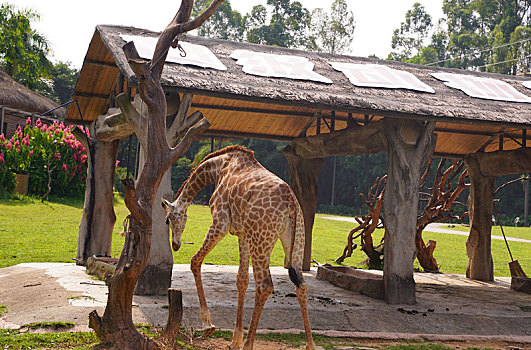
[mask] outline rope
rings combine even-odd
[[[153,233],[151,229],[143,228],[134,217],[130,214],[125,217],[123,224],[124,229],[123,231],[128,234],[134,231],[140,232],[145,234],[149,234]]]

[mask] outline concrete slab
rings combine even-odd
[[[317,331],[334,331],[344,334],[394,334],[395,338],[409,334],[433,334],[460,339],[466,336],[479,336],[505,339],[514,338],[531,345],[531,295],[510,290],[510,278],[496,278],[496,282],[490,283],[469,280],[460,275],[419,273],[414,276],[417,283],[417,305],[388,305],[384,302],[354,293],[315,279],[316,269],[304,274],[309,287],[309,310],[313,329]],[[102,315],[106,301],[107,288],[103,282],[95,280],[86,274],[84,268],[73,264],[49,263],[30,263],[0,269],[0,304],[8,305],[8,312],[1,318],[0,327],[11,327],[37,321],[71,321],[81,325],[88,325],[88,314],[95,308]],[[236,309],[236,266],[203,265],[203,278],[207,300],[211,310],[213,324],[222,329],[230,329],[234,327]],[[286,270],[281,267],[272,267],[271,272],[275,289],[265,306],[258,328],[264,330],[302,329],[299,306]],[[200,328],[200,323],[195,285],[188,265],[174,265],[172,287],[183,290],[184,315],[183,324],[189,327]],[[133,322],[164,324],[167,318],[166,297],[134,296]],[[254,284],[251,276],[246,298],[245,323],[249,323],[254,301]]]

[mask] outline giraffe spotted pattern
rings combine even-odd
[[[201,189],[210,184],[215,184],[216,188],[209,202],[213,221],[201,247],[191,260],[191,269],[195,279],[200,305],[200,314],[205,335],[208,335],[216,328],[212,325],[201,278],[201,265],[205,257],[228,232],[238,237],[239,251],[239,268],[237,276],[238,301],[236,323],[230,349],[252,349],[258,323],[263,307],[273,290],[273,285],[269,269],[270,256],[275,243],[279,238],[286,255],[285,265],[295,286],[296,293],[301,309],[306,335],[306,349],[316,349],[312,338],[307,307],[307,287],[302,276],[302,265],[304,246],[304,225],[302,212],[298,202],[290,187],[282,180],[264,168],[255,158],[253,152],[241,146],[230,146],[209,155],[193,170],[190,176],[181,187],[174,202],[163,201],[169,223],[172,229],[172,248],[177,251],[181,244],[181,236],[187,220],[186,212],[193,199]],[[249,263],[252,258],[253,274],[256,286],[255,297],[255,304],[246,340],[243,344],[243,315],[244,299],[249,277]]]

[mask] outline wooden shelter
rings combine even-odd
[[[522,85],[526,78],[424,66],[341,55],[310,52],[186,35],[179,40],[207,47],[227,69],[219,70],[166,62],[161,81],[171,107],[173,100],[183,101],[191,98],[190,112],[200,110],[212,125],[204,134],[292,141],[291,146],[284,151],[290,166],[290,182],[303,208],[307,233],[305,267],[309,268],[311,253],[311,233],[317,197],[316,179],[324,156],[385,152],[389,153],[389,163],[385,213],[387,223],[384,279],[386,284],[386,301],[394,303],[415,302],[413,272],[415,221],[418,204],[418,183],[423,166],[431,155],[465,159],[469,167],[473,189],[471,197],[471,232],[467,247],[469,258],[469,277],[489,281],[493,276],[490,252],[490,234],[493,178],[498,175],[523,172],[531,169],[531,153],[527,148],[527,129],[531,128],[531,105],[527,103],[498,101],[471,97],[435,78],[431,73],[451,73],[474,77],[492,78],[507,83],[524,95],[531,96],[531,91]],[[156,37],[158,33],[136,28],[116,26],[96,26],[73,96],[79,101],[84,121],[96,121],[99,116],[110,117],[115,95],[125,91],[131,100],[134,96],[137,79],[127,63],[122,47],[126,44],[122,36]],[[231,55],[236,50],[305,57],[315,65],[313,71],[331,80],[327,83],[247,74]],[[431,93],[402,89],[360,87],[353,85],[345,75],[331,66],[330,61],[360,64],[376,64],[412,74],[436,92]],[[81,121],[77,108],[70,106],[65,119],[73,123]]]
[[[13,135],[19,125],[23,128],[28,117],[33,119],[46,112],[58,106],[56,103],[41,95],[18,83],[5,72],[0,69],[0,134],[5,134],[7,138]],[[65,116],[66,112],[65,108],[61,108],[48,115],[40,118],[45,119],[56,120]]]

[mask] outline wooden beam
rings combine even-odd
[[[84,59],[84,64],[94,65],[99,66],[103,66],[108,67],[117,68],[117,67],[116,63],[112,62],[107,62],[97,61],[88,59]]]
[[[464,125],[480,125],[521,129],[527,125],[525,123],[505,122],[470,119],[459,119],[452,117],[435,116],[426,114],[416,114],[408,112],[390,111],[383,111],[378,109],[360,108],[318,103],[314,103],[310,101],[298,101],[276,98],[273,99],[264,97],[245,96],[240,94],[211,91],[207,91],[195,88],[178,87],[165,85],[164,90],[170,90],[182,92],[189,92],[195,95],[242,101],[281,105],[292,107],[300,107],[309,108],[313,110],[329,110],[333,109],[337,112],[364,114],[374,116],[414,120],[421,121],[426,121],[443,122]]]
[[[222,130],[212,130],[208,129],[201,134],[204,136],[222,136],[238,138],[250,138],[263,139],[277,141],[292,141],[295,137],[280,135],[266,134],[243,132],[228,131]]]
[[[526,173],[531,171],[531,148],[520,148],[513,150],[505,150],[486,153],[484,152],[480,152],[467,156],[467,158],[472,157],[472,156],[477,158],[479,162],[479,168],[482,175],[486,177]]]
[[[201,103],[192,103],[191,107],[202,109],[220,110],[227,111],[239,112],[250,113],[265,114],[278,115],[289,117],[308,117],[313,118],[315,114],[314,112],[293,111],[281,109],[253,108],[242,106],[243,107],[235,106],[228,106],[211,104]],[[341,117],[336,117],[336,120],[341,120],[346,121],[347,118]],[[331,115],[326,115],[320,114],[324,117],[331,117]]]
[[[110,93],[109,95],[97,94],[88,93],[80,92],[75,92],[74,94],[74,98],[77,97],[87,97],[92,98],[103,99],[108,100],[110,97]]]
[[[310,159],[338,155],[351,155],[371,153],[385,152],[387,148],[385,139],[382,130],[382,122],[378,121],[365,126],[355,126],[351,128],[336,131],[325,134],[321,134],[293,140],[292,145],[294,151],[299,157]]]

